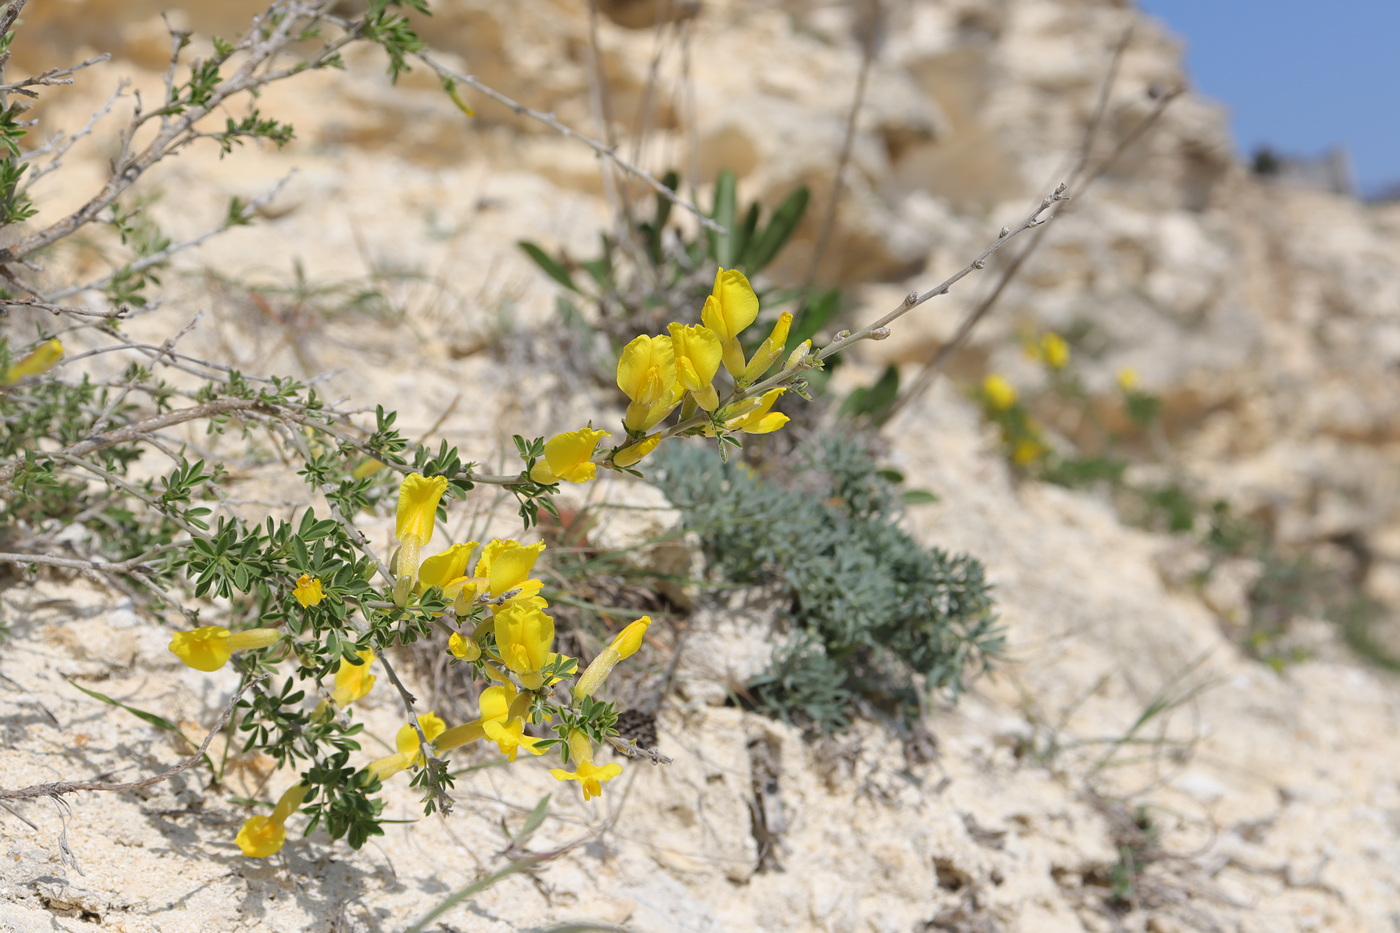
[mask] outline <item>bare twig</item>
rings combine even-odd
[[[1094,143],[1107,111],[1111,89],[1116,79],[1121,60],[1133,35],[1130,28],[1124,34],[1115,48],[1095,109],[1081,142],[1079,153],[1067,179],[1079,200],[1121,155],[1155,124],[1167,107],[1183,90],[1179,88],[1157,95],[1157,104],[1151,113],[1118,143],[1113,150],[1090,170]],[[890,406],[887,417],[892,417],[929,389],[937,379],[952,356],[965,345],[975,327],[997,304],[1004,292],[1045,239],[1044,235],[1035,237],[1007,264],[993,289],[964,318],[952,337],[940,347],[915,378]]]
[[[552,114],[543,113],[518,102],[471,76],[456,71],[439,62],[426,52],[418,52],[417,57],[436,72],[441,78],[464,84],[518,113],[542,123],[564,136],[582,143],[624,171],[642,180],[658,194],[692,214],[703,227],[722,235],[728,233],[723,227],[704,214],[698,206],[685,199],[650,173],[619,156],[615,148],[581,133],[562,123]]]
[[[22,89],[34,86],[68,85],[73,83],[71,75],[78,71],[109,60],[111,56],[109,52],[88,59],[78,64],[65,68],[51,68],[38,75],[15,82],[0,85],[0,94],[18,91],[29,96],[37,96]]]
[[[863,108],[869,76],[881,38],[884,12],[881,0],[868,0],[861,38],[861,61],[840,151],[832,181],[832,188],[824,217],[820,226],[817,244],[813,252],[800,292],[804,296],[809,294],[829,244],[831,235],[834,230],[841,196],[844,190],[846,173],[850,162],[859,114]]]
[[[196,752],[176,766],[153,776],[137,781],[121,783],[93,782],[50,782],[12,790],[0,788],[0,799],[15,799],[45,797],[55,797],[80,791],[101,791],[105,792],[131,790],[159,783],[181,773],[194,765],[206,752],[215,735],[223,730],[232,715],[238,701],[249,688],[265,679],[267,675],[262,675],[243,684],[235,693],[225,707],[214,727],[207,734]]]

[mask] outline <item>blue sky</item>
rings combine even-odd
[[[1160,20],[1187,43],[1188,71],[1196,91],[1225,103],[1231,109],[1233,135],[1241,155],[1250,155],[1260,143],[1290,155],[1317,155],[1340,143],[1349,150],[1359,188],[1364,194],[1400,181],[1400,0],[1138,0],[1143,9]]]

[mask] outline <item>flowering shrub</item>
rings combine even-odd
[[[4,560],[27,570],[98,574],[172,627],[170,654],[197,672],[233,669],[240,680],[226,713],[244,752],[260,751],[296,774],[268,814],[246,819],[235,843],[249,857],[268,857],[285,845],[289,820],[358,846],[381,831],[382,789],[407,771],[429,814],[452,809],[447,755],[477,742],[506,758],[557,756],[556,780],[578,784],[583,800],[597,799],[624,766],[594,761],[599,749],[660,758],[617,734],[618,711],[601,695],[615,666],[647,648],[648,615],[632,620],[588,664],[555,650],[556,628],[536,565],[546,545],[509,538],[443,543],[438,521],[484,486],[506,490],[518,500],[523,537],[564,483],[587,483],[605,469],[632,473],[660,448],[684,436],[712,439],[724,454],[789,422],[774,406],[786,392],[805,397],[806,378],[855,341],[888,337],[890,322],[968,275],[1014,235],[1039,225],[1063,188],[952,278],[858,331],[842,331],[818,350],[788,312],[759,329],[760,301],[746,275],[722,262],[703,301],[658,333],[633,336],[619,352],[614,375],[627,407],[615,432],[588,425],[548,438],[515,438],[521,469],[501,475],[485,474],[448,444],[415,445],[396,429],[397,413],[379,406],[372,421],[338,409],[297,380],[249,375],[178,352],[178,334],[160,349],[126,340],[118,324],[133,312],[157,313],[158,273],[174,254],[230,226],[253,222],[258,204],[233,201],[219,230],[175,244],[130,202],[132,184],[162,160],[192,146],[214,144],[225,155],[249,140],[285,144],[294,131],[257,110],[262,87],[312,70],[344,66],[341,51],[355,42],[381,47],[394,79],[414,61],[435,71],[452,101],[469,114],[459,86],[480,84],[439,64],[412,29],[406,11],[428,12],[426,0],[371,0],[359,18],[342,18],[327,4],[275,0],[246,36],[211,39],[212,53],[187,62],[188,35],[178,32],[159,108],[136,108],[115,142],[111,177],[74,214],[43,218],[29,201],[30,186],[59,164],[63,147],[37,148],[23,164],[0,158],[0,224],[14,226],[0,257],[8,313],[0,340],[0,529]],[[824,594],[857,615],[803,608],[800,620],[824,638],[825,657],[872,676],[892,649],[932,686],[959,687],[967,645],[991,630],[979,564],[930,558],[857,506],[824,519],[859,524],[870,546],[861,551],[823,543],[823,562],[857,556],[866,589]],[[291,520],[249,520],[229,507],[220,490],[233,457],[225,435],[248,447],[256,428],[319,503]],[[447,657],[481,685],[478,718],[453,724],[420,707],[394,668],[399,649],[421,642]],[[766,228],[727,216],[723,251],[762,267],[788,237],[806,194],[782,206]],[[373,690],[393,690],[405,709],[393,753],[371,760],[363,753],[355,705]],[[109,250],[89,250],[109,263],[84,280],[47,282],[34,258],[82,229]],[[397,545],[379,555],[360,525],[393,503]],[[934,602],[965,597],[975,635],[938,625]],[[202,458],[192,462],[168,432],[187,423],[208,429]],[[117,377],[75,365],[97,354],[125,354],[131,365]],[[29,127],[0,110],[0,139],[16,157]],[[13,88],[56,84],[94,61],[9,85]],[[889,601],[909,597],[922,615],[878,618]],[[0,17],[6,50],[19,9],[12,3]],[[0,796],[60,794],[48,785]],[[64,342],[90,351],[68,358]]]

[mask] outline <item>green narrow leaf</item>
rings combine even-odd
[[[778,206],[768,224],[750,245],[746,259],[751,273],[756,274],[773,260],[794,233],[804,214],[809,201],[810,191],[804,186],[796,189]]]
[[[707,230],[711,249],[711,258],[723,268],[732,268],[736,257],[734,251],[734,233],[737,220],[737,179],[731,171],[723,170],[716,179],[714,205],[711,218],[725,229],[724,235]]]
[[[529,241],[521,240],[516,243],[543,271],[557,282],[575,292],[579,291],[567,270],[535,244]]]
[[[757,227],[760,214],[760,207],[757,202],[753,202],[746,213],[744,221],[734,233],[732,252],[735,259],[735,265],[745,267],[749,275],[753,275],[757,270],[749,266],[746,255],[749,251]]]
[[[503,879],[527,869],[537,863],[533,860],[518,860],[511,863],[504,868],[462,888],[445,898],[413,925],[407,929],[404,933],[423,933],[434,921],[459,903],[472,897]]]
[[[174,724],[161,716],[130,706],[101,693],[84,687],[72,680],[67,680],[69,684],[87,695],[128,712],[145,722],[157,728],[177,736],[193,749],[197,749],[198,745],[194,743]],[[206,753],[201,756],[213,774],[215,765]]]
[[[836,289],[827,289],[810,297],[804,309],[798,315],[790,331],[788,341],[784,352],[789,353],[805,340],[813,338],[835,315],[839,307],[840,292]]]
[[[535,831],[543,822],[548,812],[550,800],[552,795],[546,794],[531,811],[521,829],[517,839],[527,836]]]

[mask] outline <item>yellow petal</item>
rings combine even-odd
[[[303,574],[298,578],[296,586],[293,591],[293,596],[303,608],[317,605],[324,600],[325,596],[320,579],[312,577],[308,574]]]
[[[638,462],[654,450],[661,440],[660,434],[654,434],[616,453],[613,458],[614,465],[618,467],[629,467]]]
[[[414,473],[407,476],[401,484],[397,513],[396,536],[401,540],[411,535],[417,537],[419,543],[426,543],[432,538],[438,504],[447,486],[447,478],[442,476],[426,478],[420,474]]]
[[[481,648],[476,641],[459,633],[454,632],[449,636],[448,650],[456,658],[468,661],[474,661],[481,656]]]
[[[712,291],[702,311],[702,322],[716,334],[722,342],[732,341],[757,319],[759,308],[758,299],[746,277],[739,271],[719,268]]]
[[[596,465],[591,462],[595,449],[602,438],[610,436],[609,432],[587,428],[557,435],[545,443],[544,453],[549,472],[557,478],[579,483],[592,479],[596,472]]]
[[[419,569],[419,584],[424,588],[434,586],[445,588],[452,582],[465,576],[471,555],[477,546],[477,542],[472,541],[453,545],[447,549],[423,560]]]
[[[548,614],[537,608],[512,603],[502,608],[495,616],[496,639],[503,663],[518,675],[531,674],[537,672],[548,663],[554,636],[554,621]]]
[[[245,856],[256,858],[266,858],[278,852],[285,842],[286,832],[282,823],[273,821],[270,817],[259,815],[247,818],[236,837],[236,843]]]
[[[768,336],[755,352],[738,378],[739,382],[746,385],[756,381],[765,374],[781,354],[787,340],[793,316],[790,312],[783,312]]]
[[[335,685],[331,698],[341,708],[366,696],[376,682],[376,678],[372,673],[375,656],[373,651],[367,649],[356,653],[363,663],[356,665],[343,658],[339,663],[334,679]]]
[[[5,372],[0,382],[6,385],[14,384],[23,378],[44,373],[54,366],[63,358],[64,352],[62,345],[57,339],[50,339],[31,351],[19,361],[10,366]]]
[[[529,594],[523,592],[530,573],[539,555],[546,545],[542,542],[531,545],[520,545],[513,541],[507,541],[507,546],[499,548],[492,556],[489,566],[489,586],[491,597],[498,598],[511,590],[522,589],[521,595],[532,595],[541,587],[535,586]],[[476,575],[480,576],[481,572],[479,567]]]
[[[189,631],[174,633],[168,649],[189,667],[210,673],[219,669],[230,659],[231,650],[228,646],[229,630],[220,626],[204,626]]]

